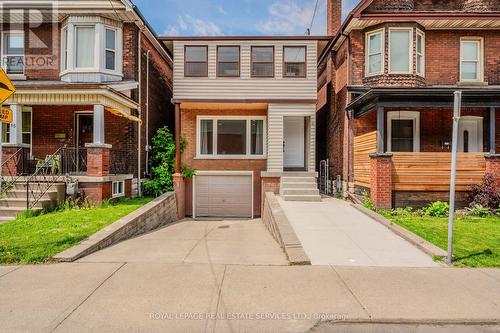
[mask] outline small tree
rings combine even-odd
[[[144,194],[152,196],[158,196],[166,192],[173,190],[173,175],[175,171],[175,157],[176,153],[175,140],[167,127],[159,128],[152,140],[152,147],[150,161],[151,171],[152,175],[151,179],[144,182],[143,186]],[[182,171],[185,176],[190,177],[194,174],[194,170],[185,166],[182,166]],[[183,152],[187,144],[183,138],[181,141],[181,153]]]

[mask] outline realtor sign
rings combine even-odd
[[[11,109],[3,107],[3,108],[0,109],[0,122],[5,123],[12,123],[13,119],[13,112]]]
[[[12,83],[9,79],[4,70],[0,68],[0,104],[4,103],[16,90]],[[13,113],[11,109],[2,107],[0,109],[0,122],[7,123],[12,123],[13,119]]]

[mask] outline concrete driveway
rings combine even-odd
[[[382,225],[358,211],[347,202],[331,198],[323,198],[323,202],[296,202],[284,201],[278,196],[279,202],[302,244],[305,251],[310,258],[313,265],[362,266],[409,267],[435,267],[439,266],[432,258]]]
[[[288,261],[281,249],[271,236],[260,219],[251,220],[197,221],[187,219],[148,234],[119,243],[113,246],[90,255],[79,260],[79,262],[131,262],[174,263],[228,264],[259,265],[288,265]]]

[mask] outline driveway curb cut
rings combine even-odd
[[[427,241],[419,236],[404,228],[394,223],[381,215],[358,204],[351,204],[354,208],[367,216],[380,223],[424,252],[429,255],[436,257],[444,257],[448,254],[444,250]]]

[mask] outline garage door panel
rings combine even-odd
[[[231,217],[252,217],[252,177],[244,175],[219,175],[215,176],[207,175],[196,176],[195,185],[195,196],[196,216]]]

